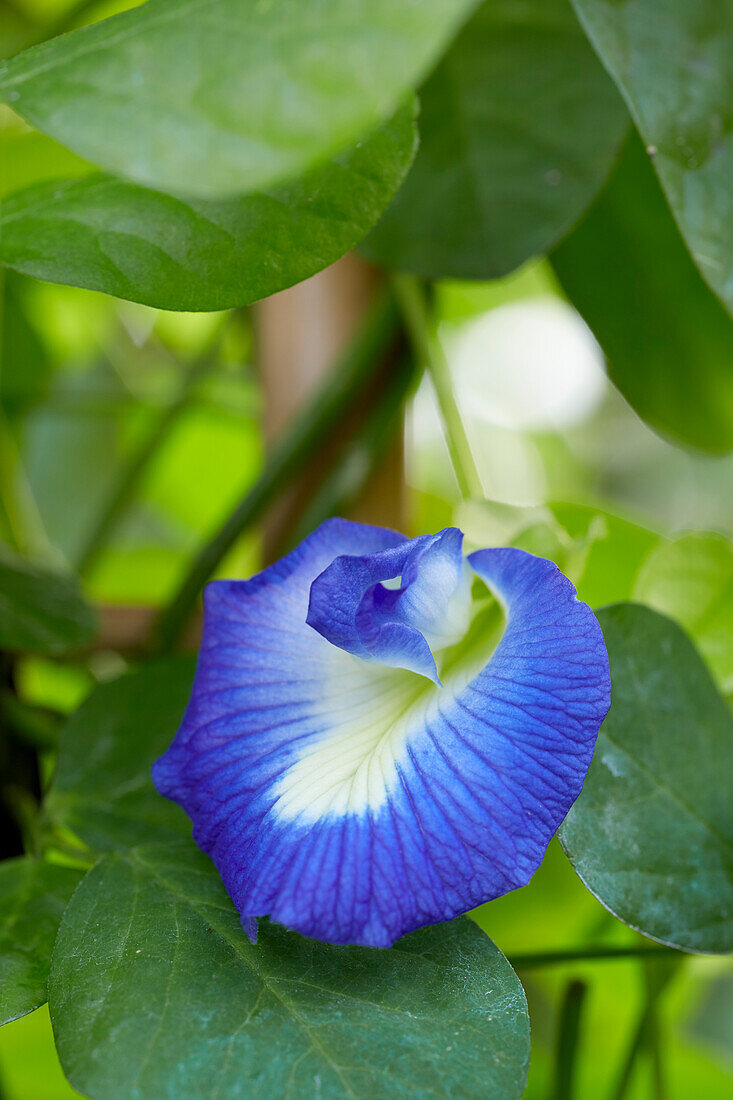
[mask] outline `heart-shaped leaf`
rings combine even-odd
[[[168,1097],[184,1100],[343,1098],[412,1097],[512,1100],[524,1092],[529,1052],[528,1018],[523,990],[512,968],[488,938],[467,918],[413,933],[388,950],[327,946],[261,920],[257,945],[250,943],[211,863],[189,843],[147,847],[105,857],[86,877],[65,915],[54,951],[49,997],[59,1055],[71,1083],[88,1095],[123,1100]]]
[[[501,276],[554,244],[580,216],[604,182],[628,126],[628,115],[619,95],[582,32],[568,0],[487,0],[464,28],[421,91],[420,148],[413,168],[390,209],[362,248],[366,255],[383,263],[430,277],[485,279]]]
[[[718,952],[733,951],[733,803],[730,797],[730,780],[733,773],[733,718],[690,639],[670,620],[641,605],[619,603],[603,610],[598,615],[609,652],[613,705],[600,731],[594,758],[580,796],[560,830],[561,841],[584,885],[616,916],[649,937],[689,951]]]

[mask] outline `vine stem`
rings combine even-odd
[[[421,359],[432,381],[445,431],[446,440],[459,489],[464,498],[484,498],[483,487],[455,396],[448,363],[437,334],[434,321],[429,311],[424,290],[419,280],[413,276],[401,274],[391,277],[394,293],[403,316],[404,322],[417,356]]]
[[[574,1079],[579,1043],[581,1017],[587,989],[586,982],[574,979],[567,983],[562,1005],[557,1037],[555,1082],[553,1096],[554,1100],[572,1100],[574,1093]]]
[[[663,945],[656,946],[637,945],[626,947],[602,946],[542,952],[509,956],[509,963],[516,969],[526,969],[556,965],[579,961],[610,961],[637,958],[655,958],[659,956],[680,956],[681,952],[677,948]]]
[[[261,475],[215,534],[202,548],[192,563],[176,594],[154,623],[151,644],[153,652],[164,653],[174,648],[190,616],[202,589],[240,535],[259,519],[267,508],[316,451],[323,440],[336,426],[366,387],[381,357],[398,330],[399,317],[392,295],[383,293],[378,296],[352,343],[338,359],[325,381],[302,409],[267,459]]]

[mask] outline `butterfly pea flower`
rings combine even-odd
[[[408,931],[446,920],[527,883],[542,859],[547,845],[579,793],[610,701],[608,658],[599,624],[555,564],[515,548],[488,548],[464,556],[458,528],[410,539],[390,530],[337,519],[324,523],[292,552],[248,581],[215,580],[205,591],[203,636],[190,702],[170,748],[153,766],[157,791],[180,804],[192,820],[194,841],[212,858],[251,938],[261,915],[322,941],[386,947]]]

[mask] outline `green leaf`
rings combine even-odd
[[[14,554],[6,547],[0,545],[0,649],[13,652],[60,653],[81,646],[95,636],[96,622],[92,610],[84,600],[75,580],[70,576],[54,573],[35,566]]]
[[[617,917],[651,938],[693,952],[733,951],[733,818],[730,795],[730,777],[733,773],[733,719],[693,644],[676,624],[655,612],[636,604],[615,604],[598,614],[609,654],[612,686],[612,708],[600,731],[594,758],[581,794],[560,830],[560,840],[583,883]]]
[[[501,276],[554,244],[581,215],[604,182],[628,126],[628,115],[616,89],[586,41],[568,0],[487,0],[466,26],[421,91],[420,147],[414,166],[396,200],[363,248],[366,255],[383,263],[425,276],[485,279]]]
[[[157,307],[176,310],[216,310],[252,302],[294,284],[330,264],[360,241],[387,205],[409,168],[415,149],[414,105],[410,104],[368,140],[295,183],[280,188],[225,201],[183,200],[100,174],[73,181],[42,184],[6,198],[0,211],[0,262],[36,277],[101,291]]]
[[[53,363],[37,331],[32,312],[27,303],[24,291],[27,280],[8,272],[4,278],[0,275],[0,403],[8,418],[12,420],[24,414],[34,405],[45,397],[53,370]]]
[[[4,199],[11,192],[42,181],[82,176],[94,170],[91,166],[45,135],[28,129],[23,122],[22,129],[0,130],[0,198]]]
[[[218,198],[261,189],[303,173],[356,142],[394,112],[410,91],[421,80],[477,0],[325,0],[272,0],[156,0],[27,51],[0,67],[0,97],[39,129],[103,168],[160,190]]]
[[[53,823],[68,828],[95,850],[106,851],[155,839],[167,840],[190,833],[190,821],[179,807],[156,794],[150,775],[151,764],[168,746],[177,729],[190,693],[195,662],[187,657],[147,663],[143,668],[97,687],[61,730],[57,767],[52,786],[45,803],[45,817]]]
[[[632,596],[639,569],[650,551],[659,541],[659,534],[596,506],[561,502],[553,502],[549,507],[556,520],[560,523],[570,537],[578,543],[585,543],[585,551],[581,569],[573,580],[580,599],[593,607],[628,599]]]
[[[731,58],[733,54],[733,0],[573,0],[576,10],[602,60],[622,91],[647,146],[653,151],[655,167],[696,264],[711,287],[733,309],[733,127],[731,123]]]
[[[636,599],[677,620],[694,639],[724,694],[733,694],[733,546],[729,540],[715,534],[690,534],[671,541],[661,541],[647,557],[637,579],[634,595]]]
[[[45,1003],[48,973],[53,944],[63,912],[81,877],[81,872],[28,857],[21,857],[0,863],[0,1025],[19,1018]]]
[[[711,452],[733,449],[733,321],[699,274],[684,245],[655,176],[638,138],[634,135],[605,190],[582,223],[552,254],[552,263],[564,289],[595,334],[608,359],[610,377],[636,411],[661,433]]]
[[[285,1100],[400,1097],[510,1100],[522,1096],[529,1053],[528,1015],[521,985],[507,962],[487,937],[466,919],[416,932],[389,950],[327,946],[261,920],[257,945],[249,943],[212,864],[190,844],[147,847],[104,858],[86,877],[64,918],[54,952],[49,996],[59,1055],[71,1083],[82,1092],[108,1100],[138,1098]]]

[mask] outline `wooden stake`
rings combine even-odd
[[[258,358],[264,397],[264,426],[266,442],[271,445],[326,374],[362,319],[383,277],[380,272],[354,254],[350,254],[317,275],[258,304],[255,311]],[[390,447],[349,518],[405,529],[404,444],[401,437]],[[307,504],[355,426],[351,419],[341,432],[324,441],[319,461],[298,482],[267,518],[265,533],[265,556],[269,561],[284,532]],[[357,418],[363,416],[369,405],[368,397]]]

